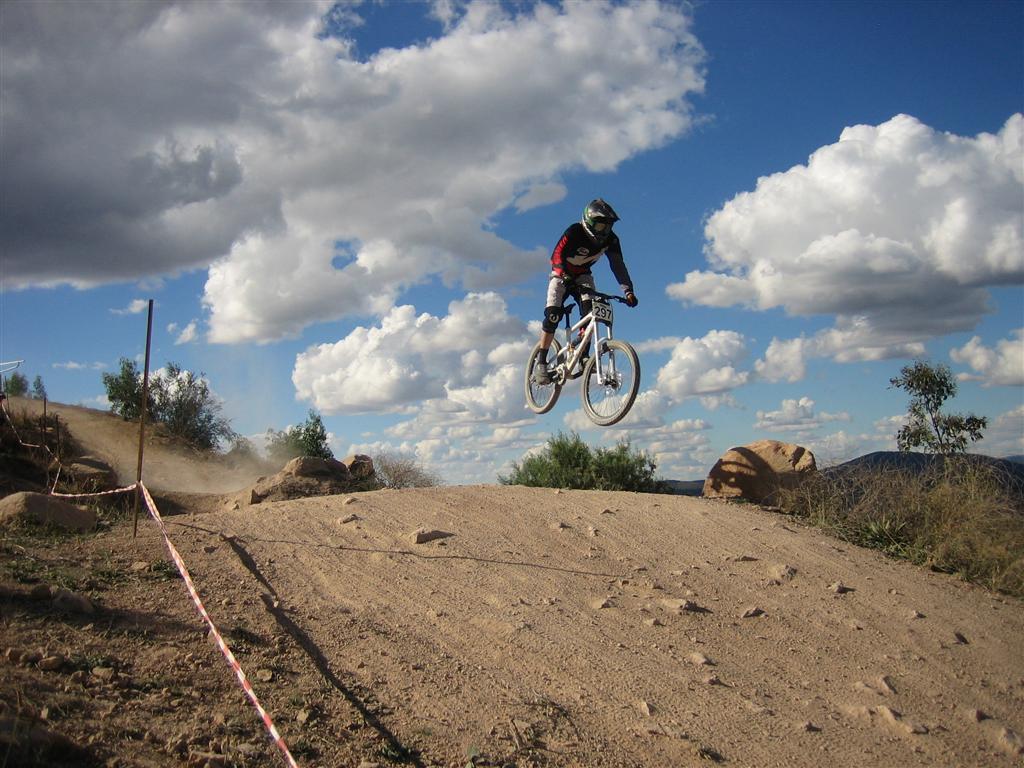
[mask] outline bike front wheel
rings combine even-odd
[[[540,348],[539,341],[533,348],[528,359],[525,372],[525,394],[528,407],[536,414],[544,414],[550,411],[555,405],[561,391],[562,385],[557,376],[556,361],[561,348],[557,340],[553,340],[550,347],[548,357],[549,369],[554,378],[548,383],[543,384],[536,381],[535,372],[536,355]]]
[[[591,357],[583,371],[582,401],[585,413],[598,426],[610,426],[618,422],[629,412],[638,394],[640,379],[640,366],[638,356],[630,344],[619,340],[609,340],[599,343],[599,352]]]

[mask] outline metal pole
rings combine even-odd
[[[46,408],[46,402],[44,398],[40,427],[40,444],[42,448],[40,452],[42,458],[46,464],[46,487],[49,488],[50,468],[52,462],[48,459],[47,419]]]
[[[137,527],[139,504],[142,493],[141,485],[143,468],[145,428],[148,398],[150,355],[153,313],[153,301],[151,298],[148,303],[148,313],[146,347],[140,425],[136,486],[133,520],[133,537],[137,537]]]

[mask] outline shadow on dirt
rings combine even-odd
[[[238,537],[221,536],[227,542],[244,566],[265,589],[260,595],[267,610],[279,625],[306,653],[323,679],[343,696],[353,708],[357,710],[365,723],[375,730],[386,743],[397,761],[425,768],[416,752],[402,744],[372,710],[371,706],[341,680],[331,668],[329,661],[309,635],[288,615],[277,599],[277,593],[273,586],[263,574]]]
[[[0,612],[6,616],[16,613],[26,618],[43,621],[55,621],[79,629],[96,626],[106,631],[142,634],[155,639],[194,632],[194,626],[160,612],[131,609],[112,608],[90,603],[91,610],[85,612],[56,606],[51,599],[40,599],[27,592],[8,586],[0,587]]]

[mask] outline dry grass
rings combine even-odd
[[[925,468],[879,467],[837,468],[817,473],[799,487],[784,491],[780,505],[785,512],[801,518],[855,544],[880,549],[893,556],[954,574],[996,590],[1024,598],[1024,496],[1019,482],[999,466],[969,457],[953,457],[929,463]]]

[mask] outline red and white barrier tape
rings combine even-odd
[[[75,498],[112,495],[140,489],[150,514],[158,526],[172,559],[176,566],[200,615],[206,623],[217,645],[235,674],[243,690],[257,711],[273,741],[280,750],[289,768],[299,768],[288,748],[269,715],[263,707],[242,668],[207,612],[182,557],[171,541],[165,525],[153,499],[145,485],[140,482],[125,487],[105,492],[72,494],[56,493],[51,491],[51,495],[64,498]],[[20,444],[27,447],[44,448],[53,455],[47,446],[37,446],[24,443],[18,434],[3,402],[0,407]]]
[[[183,560],[171,541],[163,521],[149,492],[145,485],[140,483],[140,487],[151,515],[158,525],[171,556],[174,561],[201,616],[207,624],[214,639],[236,676],[241,686],[260,716],[273,741],[281,751],[286,763],[292,768],[299,768],[269,715],[261,705],[246,675],[206,610],[192,580]]]
[[[64,493],[51,492],[50,495],[62,498],[76,498],[113,495],[127,492],[136,489],[137,483],[117,489],[99,492],[81,493],[76,493],[72,494]]]

